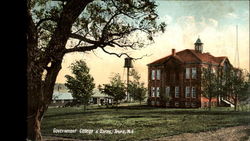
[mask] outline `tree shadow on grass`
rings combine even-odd
[[[176,115],[184,115],[188,114],[193,115],[229,115],[227,116],[234,115],[249,115],[250,117],[250,113],[248,112],[242,112],[226,111],[199,111],[193,110],[195,111],[187,110],[178,110],[174,111],[146,111],[142,113],[147,114],[161,114]]]
[[[213,111],[208,111],[204,109],[180,109],[164,108],[158,107],[156,108],[151,106],[145,105],[141,105],[143,106],[137,105],[139,106],[125,106],[119,107],[119,109],[136,110],[140,110],[140,113],[151,114],[165,114],[182,115],[188,114],[197,115],[249,115],[250,117],[250,112],[244,111],[233,111],[223,110],[217,111],[219,110]],[[149,110],[150,109],[151,109],[150,111],[146,111]],[[162,112],[161,110],[162,108]],[[144,111],[142,110],[146,110]]]
[[[127,114],[124,116],[128,115],[127,118],[129,118],[130,114],[140,114],[140,116],[145,116],[149,117],[151,115],[156,115],[154,114],[161,115],[219,115],[223,116],[224,115],[231,116],[238,115],[236,116],[243,115],[249,115],[250,117],[250,112],[240,111],[242,112],[228,111],[222,111],[224,110],[218,111],[208,111],[201,109],[182,109],[160,108],[156,108],[151,106],[145,105],[136,105],[134,106],[119,106],[117,112],[115,107],[103,108],[102,109],[98,108],[91,109],[90,111],[84,111],[86,112],[80,111],[74,112],[60,113],[48,115],[43,116],[46,117],[44,118],[51,117],[67,116],[86,115],[94,115],[96,116],[106,114]],[[131,118],[141,118],[137,116],[139,115],[132,117],[131,115]],[[106,110],[108,109],[113,109],[114,111],[111,110],[107,111]],[[124,111],[124,110],[128,110],[129,111]],[[158,115],[157,119],[159,117]]]
[[[154,109],[156,108],[151,106],[145,105],[134,105],[132,106],[118,106],[118,111],[119,109],[123,109],[136,110],[147,109]],[[116,109],[117,107],[107,107],[109,108],[105,108],[108,109]]]
[[[162,116],[140,116],[142,115],[138,116],[130,115],[132,116],[120,116],[117,118],[126,118],[124,119],[131,118],[145,118],[143,117],[152,118],[160,118]]]
[[[62,113],[49,115],[45,115],[44,118],[56,117],[65,116],[71,116],[82,115],[86,115],[96,113],[92,111],[87,111],[85,112],[74,112]]]

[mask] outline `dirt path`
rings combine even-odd
[[[241,126],[231,127],[219,129],[215,131],[211,131],[196,133],[183,133],[183,134],[166,137],[161,138],[153,140],[154,141],[250,141],[250,125],[246,126]]]
[[[240,126],[224,128],[215,131],[211,131],[196,133],[183,133],[183,134],[166,137],[155,139],[151,141],[250,141],[250,125],[246,126]],[[44,136],[44,141],[83,141],[85,140],[76,139],[62,138],[58,137],[54,137]],[[90,141],[92,140],[87,140]]]

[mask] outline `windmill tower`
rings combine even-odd
[[[236,25],[236,47],[234,61],[235,67],[238,68],[240,67],[239,56],[238,42],[238,25]]]
[[[133,68],[132,62],[132,58],[128,57],[124,59],[126,60],[125,61],[124,68],[127,68],[127,84],[126,95],[126,99],[127,101],[131,101],[131,98],[128,92],[129,80],[129,69],[132,68]]]

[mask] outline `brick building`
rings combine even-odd
[[[210,65],[212,66],[212,70],[215,71],[220,67],[222,67],[225,69],[232,66],[228,58],[224,56],[220,57],[215,57],[208,53],[203,53],[203,44],[199,38],[194,44],[194,49],[187,49],[177,52],[172,48],[172,54],[157,60],[149,64],[148,65],[148,104],[154,106],[179,107],[208,107],[208,99],[202,95],[201,88],[201,80],[202,68],[206,68]],[[212,98],[212,106],[217,106],[217,98]]]

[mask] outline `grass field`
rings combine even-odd
[[[233,109],[227,108],[215,108],[210,112],[204,109],[177,109],[155,108],[144,106],[137,106],[131,104],[131,105],[119,107],[118,111],[111,108],[98,107],[92,106],[85,112],[83,112],[83,107],[52,108],[47,111],[42,122],[42,134],[48,136],[54,136],[75,138],[79,139],[104,140],[110,141],[115,140],[145,140],[185,133],[191,133],[212,130],[218,129],[224,127],[243,125],[250,125],[250,112],[243,111],[239,112],[234,112]],[[53,128],[55,132],[55,128],[64,130],[69,129],[77,129],[77,133],[53,133]],[[91,131],[92,129],[93,133],[83,133],[83,131]],[[80,129],[82,133],[79,133]],[[87,129],[89,130],[82,130]]]

